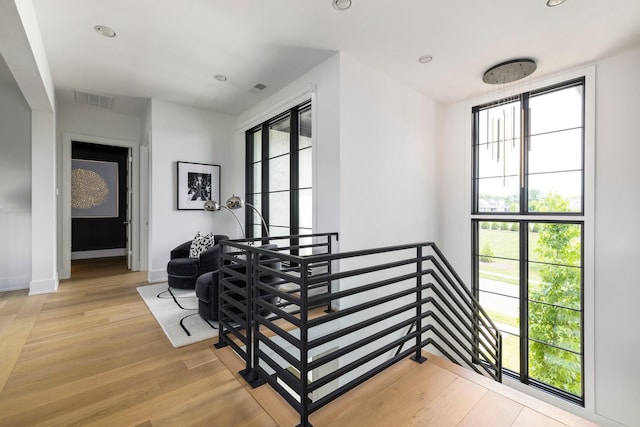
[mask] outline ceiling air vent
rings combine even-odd
[[[249,91],[249,92],[254,93],[258,93],[265,89],[267,86],[261,83],[258,83],[252,87]]]
[[[107,109],[111,109],[113,102],[113,96],[102,95],[85,91],[75,90],[76,104],[85,104]]]

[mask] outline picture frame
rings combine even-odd
[[[208,200],[220,201],[220,165],[177,161],[177,189],[176,193],[178,210],[203,210],[204,203]]]
[[[71,212],[72,218],[117,218],[119,214],[119,181],[118,177],[119,171],[117,162],[102,161],[81,159],[72,159],[71,184],[72,199],[71,204]]]

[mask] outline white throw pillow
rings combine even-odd
[[[203,236],[198,232],[192,241],[190,248],[189,258],[199,258],[200,254],[210,248],[214,246],[215,242],[213,232]]]

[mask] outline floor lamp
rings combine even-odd
[[[231,210],[240,209],[245,205],[250,207],[257,213],[261,220],[267,237],[270,237],[269,230],[265,220],[260,211],[253,205],[249,203],[244,201],[240,196],[232,195],[226,202],[226,207]]]
[[[233,215],[237,222],[241,230],[243,239],[244,238],[246,238],[246,233],[245,235],[244,229],[239,219],[235,213],[229,208],[227,206],[223,206],[221,205],[217,202],[212,200],[207,200],[209,201],[206,201],[203,207],[205,211],[218,211],[222,208],[226,209],[228,211]]]

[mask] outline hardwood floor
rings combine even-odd
[[[215,350],[211,340],[176,349],[171,345],[136,291],[136,287],[146,283],[146,273],[129,273],[119,260],[103,260],[98,267],[90,261],[74,262],[71,280],[61,282],[58,293],[28,297],[26,291],[0,292],[0,426],[293,426],[300,422],[293,410],[267,386],[252,390],[237,374],[243,363],[228,349]],[[311,422],[316,426],[418,426],[427,425],[520,426],[593,425],[572,415],[513,391],[432,356],[423,366],[405,360],[312,415]]]

